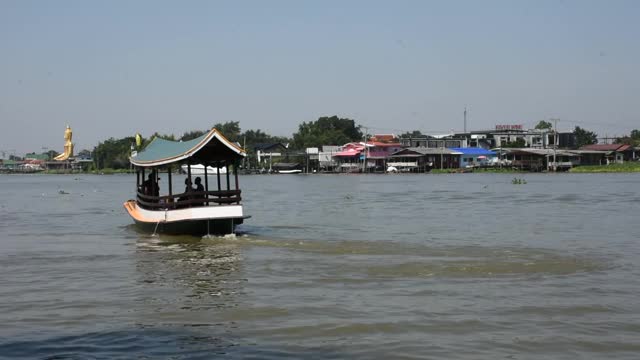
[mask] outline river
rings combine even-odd
[[[208,359],[212,358],[275,359],[291,358],[556,359],[636,359],[640,353],[640,246],[638,242],[640,215],[640,174],[524,174],[527,184],[511,184],[514,175],[490,174],[420,175],[271,175],[240,177],[246,214],[252,215],[235,236],[207,239],[139,233],[121,205],[134,194],[135,177],[128,175],[8,175],[0,176],[0,357],[65,359],[166,358]]]

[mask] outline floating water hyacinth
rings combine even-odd
[[[514,178],[512,181],[512,184],[525,184],[527,183],[525,179],[518,178]]]

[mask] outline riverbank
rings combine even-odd
[[[574,173],[633,173],[640,172],[640,162],[626,162],[622,164],[599,165],[591,166],[580,166],[572,168],[567,172]],[[131,174],[136,172],[129,169],[107,169],[89,171],[71,170],[64,170],[14,171],[8,170],[0,171],[0,174],[37,174],[60,175],[81,174],[102,175],[125,174]],[[435,174],[475,173],[494,173],[498,174],[531,173],[531,172],[509,167],[504,167],[500,168],[473,168],[465,169],[461,168],[455,169],[433,169],[426,173]],[[341,174],[339,173],[316,173],[319,174]]]
[[[629,173],[640,172],[640,162],[626,162],[622,164],[599,165],[591,166],[583,166],[575,167],[569,170],[569,172],[574,173]]]
[[[525,171],[518,169],[504,167],[502,168],[474,168],[462,169],[464,168],[456,169],[433,169],[428,173],[435,174],[443,174],[464,173],[494,173],[499,174],[503,173],[507,174],[514,173],[530,173],[529,171]]]

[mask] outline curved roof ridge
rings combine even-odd
[[[148,144],[144,150],[129,158],[132,164],[136,166],[148,167],[157,166],[178,162],[188,158],[195,154],[215,138],[222,144],[240,156],[246,156],[246,152],[239,146],[230,141],[215,128],[213,128],[207,133],[194,139],[186,141],[174,141],[156,137]]]

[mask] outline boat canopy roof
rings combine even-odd
[[[145,149],[130,157],[130,160],[133,165],[141,167],[155,167],[187,160],[191,163],[206,164],[220,161],[224,161],[228,162],[246,157],[246,152],[238,145],[233,143],[224,137],[217,129],[213,128],[211,131],[197,138],[186,141],[173,141],[155,137],[145,148]]]

